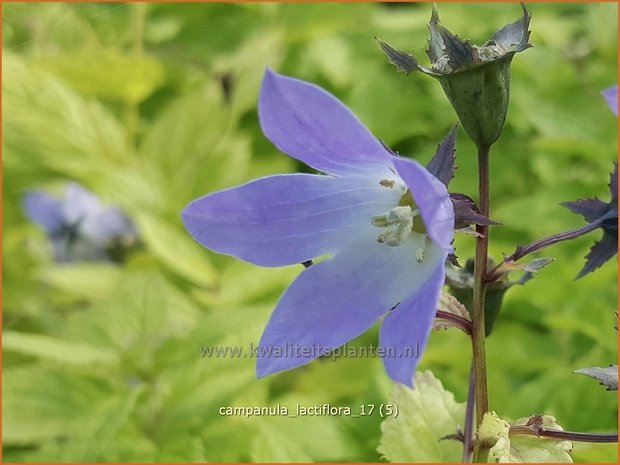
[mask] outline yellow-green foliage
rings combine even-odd
[[[201,346],[256,344],[280,293],[302,268],[263,269],[210,253],[192,242],[178,216],[186,202],[210,192],[268,174],[308,170],[277,151],[261,134],[256,111],[258,88],[266,66],[322,85],[343,100],[375,134],[400,153],[426,163],[457,118],[437,82],[420,75],[396,74],[373,39],[374,35],[422,57],[431,4],[122,4],[4,3],[3,7],[3,330],[3,457],[6,462],[189,461],[378,461],[382,417],[227,417],[219,414],[220,406],[308,406],[326,403],[337,406],[382,405],[388,401],[391,385],[378,359],[317,360],[295,371],[256,380],[253,358],[202,358]],[[608,174],[617,155],[617,121],[599,92],[617,81],[617,6],[612,3],[531,3],[533,47],[513,61],[513,83],[506,127],[492,154],[492,218],[506,223],[491,232],[491,252],[497,259],[520,244],[583,224],[582,219],[559,206],[559,202],[597,196],[607,200]],[[571,374],[575,369],[606,364],[616,359],[616,267],[613,261],[581,280],[573,281],[599,231],[544,251],[540,254],[558,259],[526,285],[511,289],[487,346],[491,408],[505,419],[540,413],[553,415],[566,430],[613,431],[617,426],[617,398],[588,377]],[[121,265],[82,263],[55,265],[47,237],[22,215],[21,196],[33,187],[58,192],[68,180],[77,181],[126,211],[140,228],[143,244]],[[469,370],[469,342],[461,331],[434,332],[420,368],[430,369],[459,402],[465,401]],[[478,42],[521,14],[518,4],[440,4],[443,24]],[[475,150],[461,129],[457,140],[458,171],[450,189],[476,197]],[[617,461],[615,448],[596,445],[576,449],[576,460]],[[472,239],[462,235],[455,246],[462,261],[472,254]],[[376,330],[354,341],[354,345],[376,343]]]

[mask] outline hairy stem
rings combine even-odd
[[[488,226],[482,225],[477,225],[476,230],[479,234],[476,240],[476,246],[474,276],[472,326],[473,361],[475,387],[475,399],[476,425],[481,424],[484,414],[489,410],[488,405],[485,339],[485,321],[484,314],[485,304],[486,284],[485,280],[488,254]],[[489,205],[490,201],[489,188],[489,160],[490,146],[478,146],[478,155],[479,201],[480,214],[489,217]],[[485,462],[488,451],[477,440],[474,446],[474,455],[473,459],[475,463]]]

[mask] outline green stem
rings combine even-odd
[[[472,459],[472,445],[474,436],[473,433],[475,401],[474,395],[475,391],[475,380],[474,378],[473,363],[470,369],[468,396],[466,407],[466,413],[463,434],[463,463],[471,463]]]
[[[476,241],[473,296],[472,333],[473,358],[475,389],[476,426],[481,424],[484,414],[489,410],[488,402],[486,362],[485,339],[485,321],[484,317],[486,286],[485,280],[488,254],[488,226],[479,225],[475,228],[480,235]],[[489,160],[490,146],[480,146],[478,151],[479,199],[479,207],[481,215],[488,217],[490,200],[489,189]],[[476,441],[474,447],[474,454],[473,461],[477,463],[485,462],[489,450]]]

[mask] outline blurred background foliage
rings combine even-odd
[[[260,132],[256,110],[258,89],[265,67],[320,84],[341,98],[379,138],[401,153],[426,163],[457,118],[437,83],[423,76],[396,74],[373,39],[375,35],[423,59],[431,4],[123,4],[3,3],[3,281],[3,457],[6,462],[49,461],[379,461],[380,417],[245,418],[219,416],[219,406],[310,405],[326,403],[353,406],[385,403],[392,387],[378,359],[319,360],[291,372],[255,380],[254,359],[200,358],[200,346],[256,344],[279,295],[302,268],[263,269],[203,250],[184,231],[178,213],[190,199],[267,174],[308,170],[276,150]],[[531,3],[533,49],[514,58],[511,103],[506,128],[492,155],[492,217],[506,224],[492,231],[492,254],[512,253],[516,244],[582,225],[582,219],[559,206],[559,202],[595,196],[608,200],[607,179],[617,155],[617,122],[599,92],[617,82],[617,5],[613,3]],[[579,431],[614,431],[617,427],[617,398],[591,379],[571,373],[579,367],[605,365],[617,359],[616,306],[616,267],[613,261],[580,281],[573,281],[591,244],[600,233],[542,251],[557,260],[528,284],[511,289],[488,345],[490,404],[502,417],[515,418],[537,413],[553,414],[564,428]],[[105,202],[122,207],[137,225],[143,242],[120,263],[82,262],[54,264],[51,244],[41,229],[26,219],[21,208],[23,192],[35,188],[58,192],[71,179],[96,192]],[[459,401],[465,400],[470,358],[469,343],[460,331],[435,332],[419,367],[432,370]],[[500,26],[520,16],[518,4],[440,4],[442,22],[460,35],[482,43]],[[459,170],[452,189],[476,196],[474,147],[460,130],[457,148]],[[575,461],[617,461],[615,445],[575,445]],[[472,238],[459,236],[456,250],[462,261],[472,254]],[[376,342],[376,328],[353,343],[367,345]]]

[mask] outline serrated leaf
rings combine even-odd
[[[83,312],[73,316],[67,323],[64,333],[65,339],[91,344],[114,351],[122,356],[122,367],[132,370],[141,370],[147,373],[154,369],[156,361],[155,350],[161,346],[163,342],[174,336],[187,331],[187,322],[176,318],[175,311],[186,313],[185,304],[179,300],[172,300],[170,285],[157,273],[134,273],[126,274],[114,295]]]
[[[200,286],[209,287],[215,285],[217,278],[217,272],[212,266],[206,251],[193,241],[189,235],[179,227],[174,226],[168,222],[147,214],[140,214],[137,218],[137,222],[141,236],[149,249],[160,261],[182,276]]]
[[[596,379],[600,381],[601,385],[605,385],[607,388],[607,390],[618,390],[618,366],[613,364],[609,366],[604,368],[598,367],[592,367],[579,369],[574,372],[585,375]]]
[[[583,268],[575,278],[578,279],[595,270],[600,267],[617,254],[618,246],[618,239],[615,233],[611,234],[605,231],[602,239],[594,244],[591,248],[590,251],[586,257],[586,263]]]
[[[79,177],[95,173],[103,166],[124,161],[127,156],[127,144],[124,130],[118,121],[98,102],[86,100],[50,74],[30,67],[14,54],[4,52],[3,57],[3,112],[5,116],[3,122],[3,166],[14,173],[36,171],[39,176],[41,168],[45,167],[73,177]]]
[[[478,428],[477,433],[477,439],[489,449],[489,462],[509,462],[511,452],[509,434],[510,427],[509,423],[499,417],[493,412],[486,412],[481,423]]]
[[[37,334],[31,334],[15,331],[5,331],[2,337],[2,344],[3,350],[12,351],[46,360],[72,365],[83,365],[104,363],[105,364],[112,364],[118,361],[117,356],[114,352],[84,343],[68,341],[54,337]]]
[[[463,41],[456,35],[455,35],[439,23],[439,18],[436,10],[434,7],[433,14],[429,27],[431,30],[436,29],[436,33],[441,39],[441,47],[445,55],[448,57],[450,66],[453,71],[473,62],[473,48],[468,40]]]
[[[495,412],[486,412],[478,429],[478,439],[489,448],[488,462],[493,463],[572,463],[570,452],[573,444],[569,441],[551,439],[536,436],[533,430],[529,431],[533,418],[538,422],[537,427],[543,427],[548,430],[563,430],[557,424],[555,418],[551,416],[545,416],[525,417],[509,423],[498,417]],[[517,429],[526,428],[529,434],[510,434],[512,428]]]
[[[397,71],[401,71],[409,74],[410,72],[420,70],[420,67],[417,60],[413,56],[408,53],[395,49],[385,42],[377,38],[376,39],[387,57],[389,62],[397,68]]]
[[[606,214],[609,206],[604,202],[597,198],[584,198],[569,202],[563,202],[561,205],[566,207],[572,212],[583,216],[587,222],[591,222],[595,221]]]
[[[435,154],[431,160],[426,166],[427,170],[443,183],[447,188],[454,175],[457,168],[455,164],[456,158],[456,151],[455,147],[458,125],[455,125],[448,134],[438,146]]]
[[[452,393],[444,390],[442,383],[429,371],[416,373],[414,380],[415,389],[411,389],[399,384],[395,384],[389,402],[398,406],[398,416],[386,419],[381,426],[382,436],[378,451],[392,462],[459,462],[462,457],[462,445],[452,441],[440,441],[443,437],[455,432],[458,426],[463,424],[465,413],[465,404],[456,402]]]
[[[473,224],[482,225],[501,225],[501,223],[493,220],[481,214],[477,205],[469,196],[459,193],[451,193],[450,196],[454,209],[455,221],[455,229],[465,232],[468,230],[463,229]]]
[[[438,310],[448,313],[462,319],[466,322],[471,322],[469,313],[466,307],[454,296],[446,292],[442,292],[440,298],[438,305]],[[456,327],[466,332],[469,332],[465,328],[453,321],[443,318],[438,314],[433,324],[433,329],[447,329],[451,327]]]

